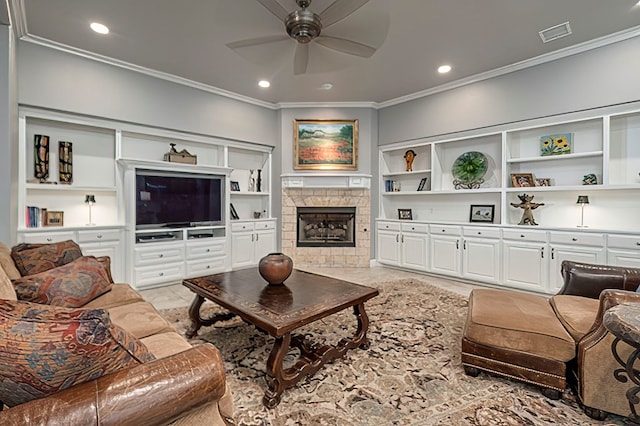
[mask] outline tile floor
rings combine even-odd
[[[370,268],[358,268],[336,267],[329,268],[314,267],[304,268],[308,271],[364,285],[375,282],[388,281],[407,278],[421,279],[439,287],[467,296],[475,286],[462,282],[380,266],[374,266]],[[189,289],[179,284],[140,291],[143,297],[158,309],[165,309],[190,305],[193,299],[193,294]]]

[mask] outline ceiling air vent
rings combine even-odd
[[[539,34],[542,40],[545,43],[570,35],[572,32],[569,22],[564,23],[560,24],[541,31],[540,30]]]

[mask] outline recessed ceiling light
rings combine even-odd
[[[95,22],[94,22],[90,24],[90,28],[94,31],[100,34],[108,34],[109,32],[109,28],[106,26],[102,24]]]
[[[442,74],[450,72],[452,68],[450,65],[443,65],[438,68],[438,72]]]
[[[331,90],[333,88],[333,84],[328,82],[321,84],[319,87],[320,90]]]
[[[267,88],[271,85],[269,81],[265,80],[260,80],[258,83],[259,87],[263,88]]]

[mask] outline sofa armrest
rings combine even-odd
[[[581,296],[595,299],[599,298],[601,292],[606,289],[615,289],[635,291],[640,284],[640,269],[611,266],[587,264],[570,261],[562,261],[561,270],[564,281],[564,285],[558,294]]]
[[[11,425],[38,424],[42,425],[59,424],[134,425],[136,426],[166,424],[203,405],[220,399],[225,391],[225,375],[223,362],[219,351],[213,345],[205,344],[174,355],[104,376],[92,381],[77,385],[48,397],[31,401],[0,412],[0,424]]]

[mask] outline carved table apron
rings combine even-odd
[[[187,332],[187,338],[195,336],[199,328],[237,315],[247,322],[266,332],[276,339],[266,364],[266,377],[268,388],[263,399],[264,406],[272,408],[278,404],[285,389],[294,385],[303,378],[312,375],[328,362],[344,356],[349,349],[370,347],[366,336],[369,320],[364,308],[364,302],[379,294],[378,290],[344,281],[302,271],[294,270],[284,285],[269,286],[260,276],[256,267],[242,270],[184,280],[183,284],[196,294],[189,310],[191,325]],[[357,321],[357,328],[352,337],[343,339],[334,346],[315,344],[302,336],[291,333],[296,329],[349,308],[352,308]],[[231,311],[205,319],[200,316],[200,308],[205,300],[209,300]],[[291,346],[300,349],[299,359],[290,367],[284,368],[283,361]]]

